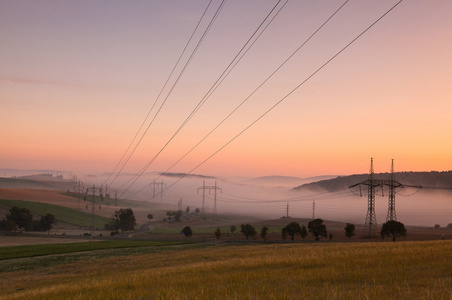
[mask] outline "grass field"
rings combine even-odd
[[[447,241],[366,243],[290,243],[284,244],[227,246],[223,244],[166,246],[165,251],[133,252],[142,249],[153,249],[153,246],[90,251],[72,255],[83,255],[73,262],[48,266],[44,263],[35,265],[33,270],[5,271],[0,273],[0,299],[370,299],[452,299],[452,241]],[[56,259],[58,255],[40,257],[4,260],[0,262],[6,264]],[[122,251],[123,256],[110,256],[116,251]],[[129,256],[126,251],[131,251]]]
[[[61,206],[50,204],[38,202],[25,201],[15,200],[10,200],[0,199],[0,204],[10,207],[16,206],[20,208],[25,208],[31,211],[35,219],[38,219],[37,215],[41,216],[49,213],[54,215],[57,220],[66,223],[74,225],[80,227],[91,227],[91,214],[89,213],[79,211],[69,208]],[[95,223],[96,228],[104,228],[105,223],[109,222],[111,219],[100,216],[96,216]]]
[[[4,260],[17,258],[32,257],[50,255],[97,250],[111,249],[130,248],[137,247],[179,245],[191,243],[189,241],[183,242],[165,242],[143,241],[112,240],[111,240],[109,241],[100,241],[87,243],[85,242],[65,244],[53,244],[31,245],[22,246],[0,247],[0,260]]]

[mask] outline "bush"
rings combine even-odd
[[[221,239],[222,233],[220,228],[218,226],[214,233],[216,238],[219,239]]]
[[[191,237],[193,233],[192,228],[191,230],[190,226],[186,226],[186,228],[185,226],[181,232],[184,236],[189,237]]]

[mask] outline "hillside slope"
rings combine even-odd
[[[395,180],[403,184],[408,185],[421,186],[424,188],[441,188],[452,189],[452,171],[439,172],[433,171],[431,172],[395,172]],[[360,174],[358,175],[342,176],[332,179],[305,184],[293,188],[293,190],[303,191],[307,190],[312,191],[320,191],[318,190],[332,191],[339,190],[364,181],[368,179],[369,174]],[[374,175],[376,179],[389,179],[389,173],[379,173]]]

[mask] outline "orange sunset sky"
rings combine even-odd
[[[65,170],[78,174],[112,172],[137,133],[141,141],[122,171],[136,173],[150,162],[147,172],[165,171],[194,146],[251,94],[248,100],[217,129],[170,171],[220,176],[249,176],[282,175],[303,177],[329,174],[342,175],[369,172],[370,157],[374,158],[375,172],[388,172],[393,158],[397,171],[452,170],[452,1],[403,1],[322,69],[317,70],[399,1],[240,1],[82,1],[2,0],[0,6],[0,168]],[[212,87],[270,12],[273,20],[249,50],[182,129],[171,139],[177,130]],[[344,6],[285,64],[254,93],[257,88],[345,2]],[[280,100],[280,104],[222,149],[230,141]],[[217,10],[223,4],[217,16],[197,49],[193,52]],[[143,122],[150,129],[138,131]]]

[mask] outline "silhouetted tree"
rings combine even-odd
[[[217,228],[214,233],[216,238],[219,239],[221,239],[222,233],[220,227],[217,227]]]
[[[121,209],[117,211],[116,210],[114,215],[115,219],[113,219],[115,229],[124,231],[128,231],[133,230],[136,225],[136,219],[132,210],[133,209],[127,208],[129,209]]]
[[[190,211],[190,207],[188,205],[185,210],[185,211],[187,215]]]
[[[305,238],[308,234],[308,233],[307,229],[305,225],[302,225],[300,235],[303,240],[305,239]]]
[[[268,228],[267,226],[263,226],[261,230],[261,234],[260,232],[261,238],[262,238],[264,242],[266,242],[268,233]]]
[[[4,219],[0,221],[0,230],[11,231],[15,230],[16,229],[16,225],[13,221]]]
[[[232,225],[230,226],[230,230],[232,234],[237,230],[236,226]]]
[[[25,230],[27,231],[32,229],[32,222],[33,216],[29,210],[25,208],[12,207],[9,211],[9,214],[6,214],[6,220],[13,222],[18,230]]]
[[[392,236],[392,240],[395,242],[396,237],[405,237],[407,233],[403,223],[394,220],[390,220],[383,224],[380,232],[382,239],[386,236]]]
[[[198,208],[196,208],[195,211],[196,214],[199,214],[200,213],[200,209]]]
[[[48,235],[53,226],[57,221],[54,215],[48,213],[44,216],[42,216],[39,222],[39,226],[41,230],[46,231],[48,231]]]
[[[440,229],[440,225],[439,224],[435,224],[434,227],[436,229]]]
[[[193,233],[192,228],[191,230],[190,226],[187,226],[183,228],[181,232],[184,236],[189,237],[191,237]]]
[[[318,218],[318,219],[313,220],[308,223],[308,231],[314,235],[315,239],[315,240],[319,240],[319,236],[327,237],[327,232],[326,227],[323,223],[323,220]]]
[[[152,214],[148,214],[147,217],[149,221],[153,219],[153,215]]]
[[[244,234],[246,237],[246,239],[249,239],[249,236],[253,237],[257,235],[257,233],[254,227],[251,225],[247,223],[248,224],[242,224],[241,226],[241,230],[240,232]]]
[[[349,241],[351,241],[351,237],[354,236],[355,236],[355,225],[350,223],[347,223],[345,227],[344,228],[345,232],[345,236],[349,238]]]
[[[284,240],[287,236],[287,235],[290,236],[291,240],[294,240],[296,234],[297,235],[301,235],[301,229],[300,225],[296,222],[292,222],[282,229],[282,236]]]

